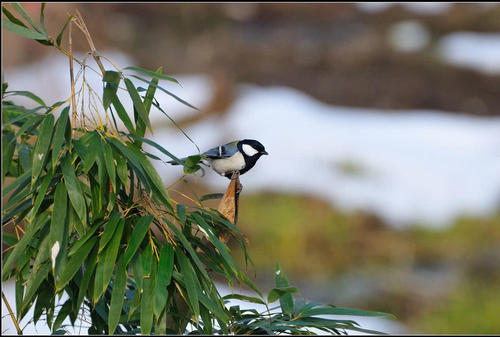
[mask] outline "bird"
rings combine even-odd
[[[259,141],[251,139],[244,139],[238,141],[238,140],[222,145],[213,148],[201,154],[202,160],[206,161],[205,165],[210,166],[216,173],[229,179],[231,179],[234,172],[239,172],[239,176],[253,168],[259,158],[263,155],[268,155],[268,153],[263,145]],[[174,165],[179,165],[179,162],[172,160],[167,163]],[[183,164],[188,157],[179,159]]]

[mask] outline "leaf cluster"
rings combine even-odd
[[[264,301],[260,292],[233,260],[230,249],[219,237],[220,232],[228,233],[243,250],[248,261],[243,234],[217,211],[204,206],[201,202],[215,196],[194,197],[196,206],[189,207],[172,198],[149,159],[162,160],[143,148],[144,142],[158,150],[165,156],[183,165],[187,174],[199,171],[200,156],[195,156],[183,163],[169,151],[146,137],[146,130],[152,131],[149,115],[153,106],[166,114],[156,99],[158,91],[193,107],[158,84],[163,80],[177,82],[173,77],[162,74],[161,68],[155,72],[132,66],[122,69],[102,70],[103,88],[99,98],[107,118],[91,127],[85,123],[92,111],[77,110],[74,89],[68,99],[48,105],[37,95],[24,91],[9,91],[7,83],[2,83],[2,196],[6,201],[2,213],[2,226],[11,225],[17,235],[3,234],[4,242],[11,246],[3,255],[2,280],[16,279],[16,318],[19,322],[33,305],[35,324],[45,314],[47,325],[55,332],[60,332],[67,317],[74,326],[82,310],[90,315],[89,334],[150,333],[269,333],[305,333],[312,327],[337,334],[343,329],[363,331],[352,321],[334,321],[316,317],[320,314],[368,315],[366,312],[308,304],[292,298],[297,289],[289,286],[285,276],[277,268],[276,286]],[[3,27],[20,35],[61,50],[61,39],[67,26],[72,24],[71,16],[54,41],[45,30],[43,3],[38,26],[26,13],[20,4],[9,4],[27,23],[23,22],[3,5]],[[214,282],[214,275],[222,276],[230,285],[243,284],[254,290],[260,297],[251,297],[235,294],[222,298]],[[235,307],[227,308],[226,301],[232,298],[267,305],[279,300],[281,312],[264,314]],[[117,94],[118,89],[126,90],[133,104],[133,119],[127,112]],[[29,98],[37,106],[28,108],[14,102],[17,95]],[[147,88],[136,87],[130,78],[135,78],[147,84]],[[55,298],[67,294],[67,300],[58,308]],[[128,132],[119,131],[117,120],[122,122]],[[83,72],[87,65],[80,61]]]

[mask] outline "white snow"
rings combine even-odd
[[[442,37],[438,42],[437,51],[440,57],[447,63],[458,66],[467,68],[489,74],[500,74],[500,33],[484,33],[462,32],[454,32]]]

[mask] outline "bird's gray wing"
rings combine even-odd
[[[231,157],[233,155],[238,151],[237,145],[238,141],[234,141],[211,149],[203,153],[204,156],[208,158],[215,159],[219,159]]]

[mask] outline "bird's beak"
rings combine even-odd
[[[268,155],[268,152],[264,151],[262,151],[261,154],[264,155]]]

